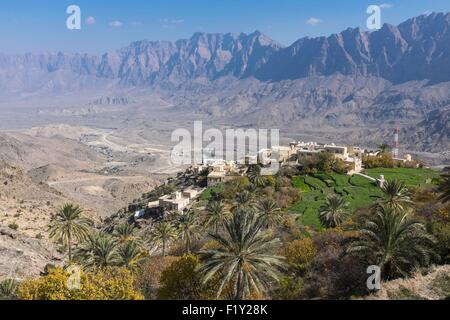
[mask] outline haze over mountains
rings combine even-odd
[[[434,132],[444,130],[438,142],[429,137],[436,135],[425,130],[423,139],[430,142],[420,144],[420,151],[439,151],[449,149],[447,125],[437,120],[436,114],[447,113],[450,106],[450,13],[434,13],[413,18],[397,26],[386,24],[379,30],[371,33],[351,28],[328,37],[302,38],[286,48],[258,31],[251,34],[214,34],[196,33],[191,38],[174,42],[154,41],[137,41],[124,48],[99,56],[84,54],[49,53],[14,55],[0,55],[0,95],[5,101],[82,92],[87,90],[98,92],[98,99],[108,93],[120,101],[134,100],[136,95],[154,94],[176,110],[187,110],[229,123],[247,125],[282,125],[291,128],[330,130],[334,128],[379,128],[377,139],[385,139],[393,125],[403,127],[405,133],[428,121],[433,121]],[[407,146],[418,146],[418,135],[407,135]],[[359,132],[352,136],[358,142]],[[363,142],[374,142],[364,137]]]
[[[161,41],[137,41],[122,49],[99,56],[77,54],[51,53],[0,56],[0,67],[2,71],[3,84],[14,71],[20,73],[14,78],[19,80],[20,76],[36,74],[70,72],[77,75],[109,79],[119,79],[123,85],[143,85],[167,82],[176,84],[201,77],[213,80],[226,76],[241,78],[254,77],[261,80],[276,81],[314,76],[325,76],[335,74],[369,76],[381,77],[394,83],[426,79],[436,83],[450,80],[450,14],[435,13],[410,19],[397,27],[386,23],[380,30],[370,33],[350,28],[338,34],[334,34],[328,37],[310,38],[303,38],[288,47],[283,47],[275,41],[257,31],[251,34],[214,34],[196,33],[190,39],[180,40],[174,43]]]

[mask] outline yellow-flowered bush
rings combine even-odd
[[[49,271],[48,275],[39,278],[26,280],[22,282],[18,290],[19,299],[28,300],[142,300],[143,296],[135,289],[133,274],[129,270],[122,268],[108,268],[95,272],[80,272],[80,286],[77,288],[69,288],[68,283],[70,274],[62,268],[56,268]]]
[[[286,260],[291,266],[300,271],[305,270],[309,265],[317,254],[317,250],[311,238],[303,238],[305,239],[297,240],[293,241],[287,244],[284,249],[284,253]]]

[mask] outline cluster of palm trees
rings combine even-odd
[[[179,240],[180,240],[184,243],[185,253],[190,254],[192,250],[192,245],[193,241],[198,239],[201,235],[205,234],[210,227],[214,226],[217,233],[222,225],[224,220],[228,217],[228,213],[221,202],[210,202],[205,210],[205,216],[203,219],[202,214],[194,210],[190,210],[182,212],[168,212],[163,219],[155,225],[152,228],[149,239],[152,244],[161,250],[161,254],[164,258],[167,254],[167,249],[169,245]]]
[[[185,253],[190,254],[192,250],[192,242],[198,238],[202,234],[206,232],[205,228],[215,221],[218,229],[222,213],[224,215],[224,209],[219,206],[210,209],[215,210],[206,222],[202,221],[199,213],[193,210],[190,210],[182,212],[170,212],[166,214],[164,218],[152,227],[149,237],[151,244],[157,248],[159,248],[163,257],[167,256],[167,250],[169,245],[179,240],[184,241]],[[208,212],[209,208],[205,211]]]
[[[431,263],[440,260],[434,249],[435,240],[427,231],[424,224],[414,219],[412,204],[408,188],[401,182],[393,180],[387,182],[382,188],[384,195],[383,199],[374,205],[372,208],[370,216],[366,218],[365,224],[359,232],[359,236],[351,243],[348,249],[348,253],[354,253],[361,254],[366,257],[368,261],[373,261],[381,268],[384,279],[391,279],[396,276],[404,276],[415,269],[422,266],[427,266]]]
[[[225,291],[234,298],[240,300],[253,294],[258,295],[264,294],[270,286],[271,281],[277,281],[280,269],[283,265],[283,258],[274,254],[281,245],[281,240],[273,238],[271,229],[279,226],[283,220],[283,215],[281,210],[273,199],[259,196],[259,190],[265,184],[259,170],[255,168],[249,173],[252,183],[237,193],[233,200],[228,201],[210,200],[202,212],[191,210],[184,212],[171,212],[152,228],[150,239],[153,244],[160,247],[162,256],[166,256],[169,245],[179,240],[183,241],[186,253],[192,253],[192,241],[206,235],[215,242],[214,249],[200,250],[199,255],[203,264],[198,271],[202,276],[205,284],[210,281],[220,279],[220,283],[217,294],[219,298]]]
[[[262,296],[268,291],[272,283],[277,282],[284,265],[283,258],[275,254],[281,245],[281,241],[273,236],[272,230],[280,226],[284,219],[282,211],[274,200],[259,192],[266,184],[257,166],[250,169],[249,176],[251,184],[238,192],[232,201],[211,200],[201,213],[191,210],[184,212],[172,212],[152,227],[148,241],[160,249],[162,256],[166,256],[169,246],[179,240],[183,241],[185,253],[191,253],[194,240],[208,233],[208,237],[214,241],[212,248],[200,250],[199,254],[202,263],[199,272],[203,277],[204,283],[219,281],[217,297],[227,294],[239,300],[252,296]],[[399,275],[405,275],[415,267],[426,265],[439,258],[433,251],[434,240],[426,231],[424,225],[412,219],[412,209],[409,192],[404,183],[394,180],[386,182],[382,189],[384,196],[373,207],[364,224],[358,232],[358,236],[348,245],[347,252],[351,254],[360,254],[380,266],[386,279]],[[75,260],[80,261],[88,268],[96,269],[110,266],[137,267],[147,254],[145,241],[136,235],[135,228],[127,223],[117,226],[111,234],[93,230],[91,221],[83,217],[81,208],[74,205],[66,205],[57,212],[50,225],[50,235],[68,250],[69,262]],[[326,228],[336,228],[343,224],[349,216],[348,203],[336,194],[328,197],[319,212],[320,221]],[[442,202],[450,202],[450,176],[446,176],[440,188]],[[78,247],[73,254],[74,243]]]
[[[266,179],[262,176],[260,167],[251,165],[248,176],[251,183],[239,191],[231,201],[210,200],[202,214],[191,211],[175,214],[170,214],[153,228],[151,235],[152,242],[162,246],[162,256],[166,254],[168,244],[181,238],[184,242],[186,253],[191,253],[191,241],[210,230],[208,235],[215,243],[212,249],[206,249],[199,252],[202,263],[199,273],[203,276],[204,284],[219,279],[218,298],[225,292],[233,298],[239,300],[252,295],[262,296],[274,281],[278,281],[279,272],[283,265],[283,258],[274,254],[281,247],[281,241],[273,237],[271,229],[279,227],[283,220],[283,213],[275,201],[269,197],[261,196],[259,191],[266,185]]]
[[[385,206],[385,207],[390,208],[395,211],[403,211],[407,210],[411,207],[412,203],[409,190],[404,183],[397,180],[389,180],[380,188],[384,195],[379,201],[375,203],[372,209],[376,210],[379,207]],[[344,200],[343,198],[333,193],[332,195],[328,196],[324,203],[319,210],[319,218],[322,224],[323,225],[328,228],[335,228],[341,225],[350,215],[349,208],[349,203]]]
[[[111,235],[100,231],[92,231],[78,249],[75,257],[85,268],[93,270],[116,266],[131,269],[138,267],[141,261],[148,255],[143,240],[135,235],[135,228],[131,225],[126,223],[117,227]]]
[[[248,174],[251,184],[244,189],[237,193],[233,201],[226,203],[222,201],[210,201],[202,214],[191,210],[182,213],[172,212],[166,215],[164,219],[155,226],[152,231],[150,237],[153,243],[162,247],[162,256],[166,254],[168,244],[180,239],[185,242],[185,249],[186,253],[190,253],[192,240],[198,238],[199,235],[204,234],[209,230],[213,228],[214,234],[218,234],[220,230],[224,228],[224,223],[231,217],[232,213],[240,209],[251,211],[257,210],[260,214],[260,218],[266,228],[276,227],[282,220],[282,212],[275,201],[270,198],[258,198],[258,192],[259,188],[264,187],[266,182],[265,178],[261,174],[261,170],[259,166],[251,166]]]
[[[350,243],[347,252],[360,254],[366,257],[368,261],[372,261],[380,266],[384,278],[388,279],[398,275],[405,275],[416,267],[429,265],[433,261],[437,261],[439,258],[433,249],[434,243],[433,237],[427,233],[424,225],[412,218],[413,210],[409,191],[404,183],[396,180],[389,180],[381,188],[384,196],[372,206],[371,212],[367,218],[364,225],[359,231],[359,236]],[[328,228],[335,228],[341,225],[349,216],[348,203],[336,194],[328,197],[324,205],[320,208],[319,217],[322,224]]]
[[[233,201],[227,203],[213,201],[206,207],[206,224],[213,228],[214,232],[209,233],[210,238],[214,240],[216,245],[212,249],[201,250],[199,254],[203,264],[199,271],[205,283],[219,279],[219,285],[217,294],[219,298],[225,291],[232,298],[239,300],[253,296],[261,297],[267,292],[271,284],[279,281],[280,272],[284,266],[284,258],[275,254],[282,245],[281,241],[273,236],[272,229],[280,226],[284,218],[282,211],[274,200],[259,194],[259,188],[264,187],[265,183],[264,177],[260,175],[259,167],[255,166],[249,172],[250,185],[237,193]]]
[[[146,255],[143,241],[135,235],[135,229],[132,225],[128,224],[119,225],[111,235],[94,229],[92,221],[83,216],[83,210],[78,206],[71,204],[66,204],[58,210],[57,214],[53,217],[49,227],[49,236],[61,245],[68,250],[68,257],[69,263],[78,262],[90,269],[95,269],[113,266],[120,266],[130,268],[135,268]],[[78,244],[74,255],[73,250],[74,244]]]
[[[434,240],[432,236],[428,234],[423,224],[411,218],[411,213],[407,211],[399,211],[386,206],[379,206],[367,220],[364,226],[359,232],[360,236],[353,241],[348,248],[348,252],[361,254],[366,257],[368,261],[373,261],[381,268],[382,274],[385,279],[390,279],[396,276],[404,276],[416,268],[429,265],[432,262],[440,259],[433,249],[434,245]]]

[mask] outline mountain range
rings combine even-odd
[[[436,118],[436,113],[447,114],[450,106],[450,13],[433,13],[412,18],[397,26],[386,24],[379,30],[366,33],[356,27],[327,37],[303,38],[286,47],[258,31],[250,34],[216,34],[196,33],[190,38],[174,42],[160,41],[137,41],[124,48],[101,55],[54,53],[0,54],[0,96],[4,99],[17,99],[36,94],[56,95],[65,93],[110,88],[142,88],[152,93],[157,92],[175,108],[192,109],[212,117],[255,124],[279,123],[316,128],[323,126],[333,127],[368,126],[378,127],[380,123],[401,126],[408,132],[418,124],[423,124]],[[448,139],[440,139],[438,143],[425,146],[420,150],[431,151],[450,147]],[[447,130],[449,126],[437,123],[435,127]],[[132,100],[133,97],[117,97],[120,101]]]
[[[124,48],[99,56],[84,54],[49,53],[16,55],[0,55],[0,68],[4,82],[7,76],[12,76],[12,72],[17,72],[15,79],[33,72],[48,74],[63,72],[70,72],[80,76],[89,76],[108,79],[119,79],[122,84],[131,86],[153,84],[164,82],[176,83],[202,77],[213,80],[226,76],[241,78],[253,77],[265,81],[278,81],[336,74],[380,77],[395,83],[426,79],[434,83],[450,81],[450,13],[435,13],[412,18],[397,26],[386,24],[379,30],[371,33],[362,31],[358,28],[350,28],[342,32],[328,37],[302,38],[286,48],[258,31],[251,34],[215,34],[195,33],[191,38],[173,42],[155,41],[137,41]]]

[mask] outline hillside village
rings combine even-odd
[[[281,168],[286,167],[295,167],[300,165],[304,161],[312,160],[316,156],[322,153],[332,154],[334,159],[341,161],[345,166],[345,173],[350,176],[355,175],[359,175],[368,179],[380,187],[382,187],[386,181],[383,175],[376,179],[361,173],[363,170],[363,157],[371,157],[375,158],[379,157],[382,152],[381,150],[372,151],[356,146],[344,146],[333,144],[323,144],[316,142],[292,142],[287,146],[281,146],[260,150],[257,155],[246,155],[239,161],[227,161],[206,156],[215,154],[212,152],[204,152],[203,162],[190,167],[187,171],[195,175],[207,174],[207,182],[205,187],[192,186],[184,187],[169,194],[162,195],[158,200],[149,202],[146,208],[135,211],[134,219],[139,219],[150,213],[151,216],[161,216],[170,211],[181,212],[190,207],[193,202],[206,190],[206,187],[211,187],[244,177],[247,173],[249,166],[256,164],[264,168],[269,168],[274,162],[278,163]],[[394,160],[408,164],[413,162],[411,155],[407,154],[404,159],[394,158]]]
[[[265,1],[256,5],[248,1],[208,3],[197,1],[129,1],[125,4],[119,1],[64,4],[48,1],[11,1],[4,6],[9,19],[5,19],[0,57],[0,303],[18,313],[16,300],[53,301],[104,301],[149,300],[169,318],[217,318],[242,315],[275,318],[280,311],[303,314],[298,302],[361,300],[450,300],[450,1],[395,1],[367,4],[354,1]],[[165,301],[180,301],[171,308]],[[114,303],[101,311],[114,311]],[[340,308],[329,308],[335,315]],[[128,313],[135,308],[120,308]]]

